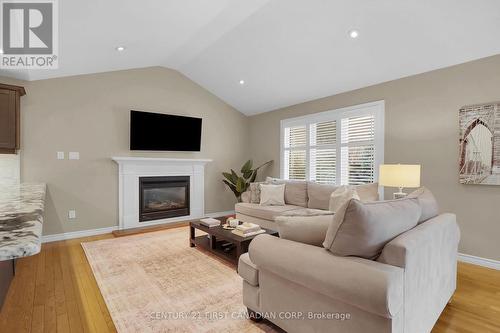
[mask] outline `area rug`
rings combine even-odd
[[[187,227],[156,232],[84,243],[82,245],[99,287],[118,332],[264,332],[274,332],[278,330],[269,323],[263,322],[257,324],[246,318],[246,310],[242,303],[242,280],[237,274],[234,267],[205,252],[189,247]]]

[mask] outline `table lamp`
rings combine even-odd
[[[399,192],[394,193],[393,196],[394,199],[398,199],[406,197],[407,194],[403,192],[403,188],[414,188],[420,186],[420,173],[421,165],[395,164],[386,164],[384,165],[380,165],[379,172],[379,182],[380,186],[395,187],[399,188]]]

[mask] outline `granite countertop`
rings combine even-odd
[[[18,185],[0,185],[0,261],[30,256],[39,253],[41,248],[42,227],[45,199],[46,185],[42,183],[27,183]]]

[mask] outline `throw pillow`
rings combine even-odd
[[[422,223],[438,215],[439,213],[439,207],[437,202],[434,196],[431,191],[424,187],[421,187],[408,195],[407,198],[414,198],[418,199],[422,212],[418,223]]]
[[[329,211],[336,212],[343,204],[351,199],[355,199],[360,200],[360,197],[359,197],[355,188],[347,186],[342,186],[338,188],[331,194],[329,204]]]
[[[364,203],[356,199],[352,199],[343,204],[336,212],[328,229],[323,246],[335,254],[341,256],[355,256],[370,259],[375,259],[381,252],[386,243],[401,234],[411,229],[416,226],[421,214],[421,209],[417,199],[405,199]]]
[[[307,188],[308,192],[308,208],[328,210],[329,208],[330,196],[338,187],[334,185],[328,184],[320,184],[313,182],[308,182]]]
[[[285,184],[278,185],[266,184],[260,184],[260,205],[278,205],[282,206],[285,205],[284,196],[285,188]]]
[[[254,183],[250,183],[250,202],[253,203],[260,203],[260,184],[265,184],[265,182],[252,182]]]
[[[281,238],[311,245],[320,246],[325,238],[326,233],[333,217],[332,215],[321,215],[319,216],[301,216],[303,217],[295,216],[278,216],[275,220],[279,234],[280,239]]]
[[[244,203],[251,203],[251,191],[249,190],[246,191],[241,194],[241,202]]]
[[[300,206],[307,207],[307,198],[308,200],[307,191],[307,182],[298,180],[286,180],[270,177],[266,177],[266,183],[271,184],[285,184],[285,203],[287,204]]]
[[[379,199],[379,194],[378,190],[379,188],[378,183],[368,183],[370,184],[366,184],[354,186],[361,201],[366,202],[374,201],[378,201]]]

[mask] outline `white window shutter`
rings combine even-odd
[[[341,122],[341,147],[341,183],[344,184],[356,185],[374,182],[375,166],[375,117],[372,115],[358,117],[344,118]]]
[[[314,123],[310,125],[310,167],[310,179],[320,183],[336,183],[336,148],[337,126],[336,121],[328,121],[326,122]]]
[[[285,129],[285,148],[298,148],[305,147],[306,145],[306,126],[299,126],[295,127],[290,127]]]
[[[291,127],[285,128],[285,132],[284,145],[285,145],[284,156],[285,178],[289,179],[304,180],[306,179],[306,149],[307,139],[306,126],[299,126],[295,127]]]
[[[296,180],[306,180],[306,150],[289,150],[285,152],[285,165],[287,165],[287,169],[288,175],[287,179]]]

